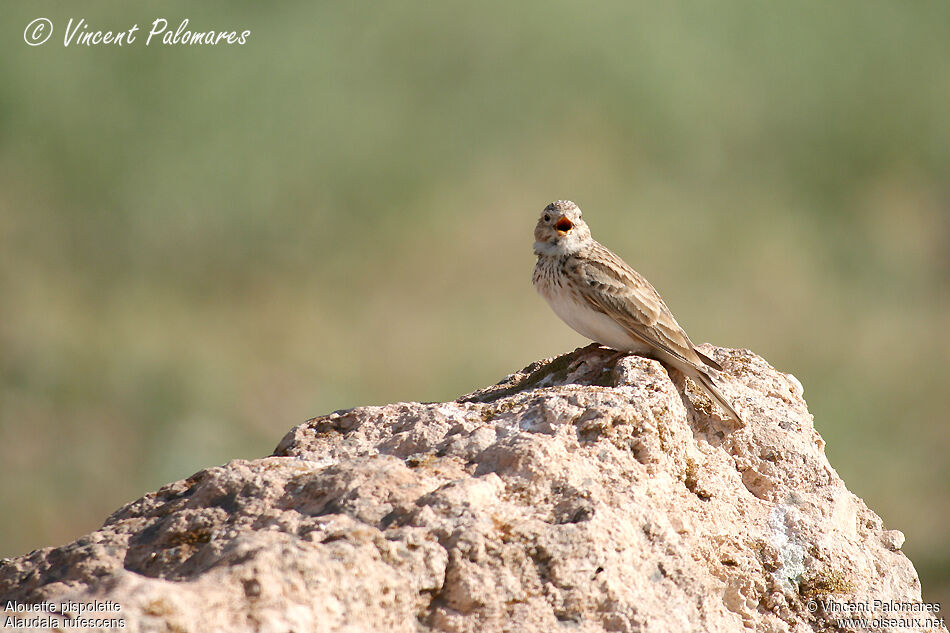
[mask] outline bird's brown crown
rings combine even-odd
[[[561,214],[566,214],[572,211],[580,211],[579,207],[572,201],[568,200],[558,200],[548,204],[543,211]]]

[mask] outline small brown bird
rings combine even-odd
[[[722,368],[717,362],[698,351],[653,286],[619,257],[593,238],[578,206],[571,201],[558,200],[545,207],[535,229],[534,252],[538,256],[532,282],[557,315],[578,333],[612,349],[651,356],[672,366],[691,378],[737,422],[742,423],[740,416],[713,383]]]

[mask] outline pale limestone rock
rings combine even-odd
[[[116,600],[131,631],[472,631],[834,631],[834,618],[814,601],[920,601],[920,584],[911,563],[900,551],[903,534],[884,530],[881,520],[847,489],[828,462],[795,376],[779,373],[749,351],[702,347],[726,368],[725,391],[745,418],[744,427],[718,417],[703,392],[656,361],[590,346],[560,357],[536,363],[499,384],[445,404],[404,403],[336,412],[294,428],[271,457],[209,468],[119,509],[101,529],[64,547],[46,549],[0,563],[0,598],[19,602]]]

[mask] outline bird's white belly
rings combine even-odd
[[[557,315],[575,331],[603,345],[619,351],[631,351],[641,353],[649,352],[651,348],[629,334],[622,326],[605,314],[576,301],[565,292],[549,294],[543,293],[550,306]]]

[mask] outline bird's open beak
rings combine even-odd
[[[566,235],[574,226],[572,222],[566,217],[562,216],[562,217],[558,219],[554,226],[559,235]]]

